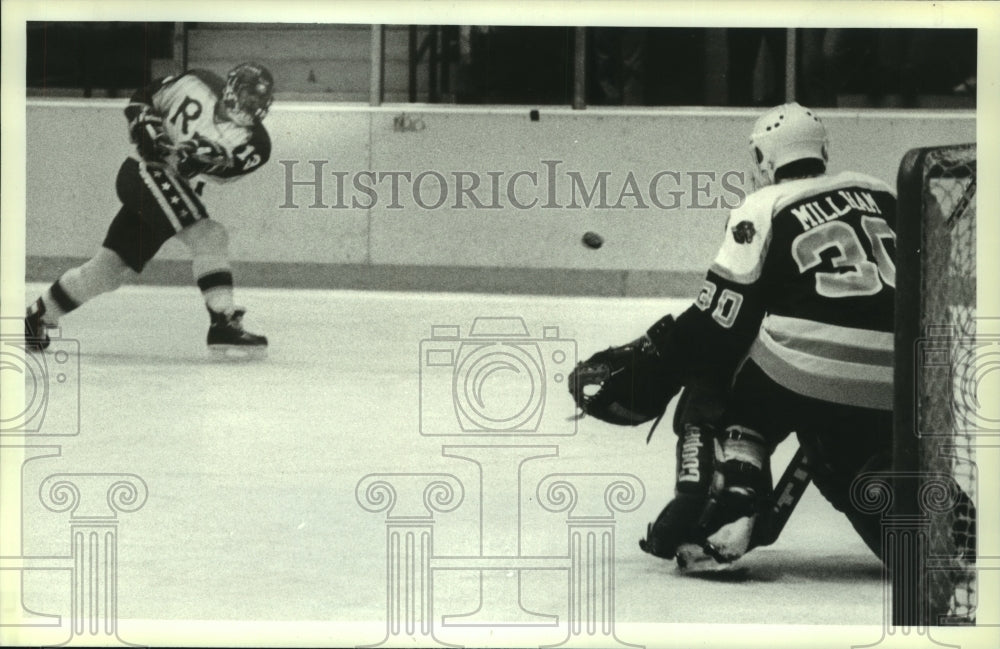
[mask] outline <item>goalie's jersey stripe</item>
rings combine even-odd
[[[769,314],[763,319],[762,328],[777,344],[787,348],[830,359],[862,363],[868,363],[880,366],[891,366],[893,362],[893,348],[894,342],[893,333],[833,325],[811,320]]]
[[[888,410],[892,408],[893,392],[893,333],[836,326],[809,320],[769,315],[764,321],[749,355],[768,376],[790,390],[810,397],[851,406]]]

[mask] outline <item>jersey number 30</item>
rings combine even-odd
[[[792,253],[800,272],[806,272],[822,263],[821,252],[833,248],[837,252],[831,259],[834,268],[843,269],[838,272],[819,271],[815,273],[816,292],[825,297],[837,298],[873,295],[879,292],[885,284],[895,288],[896,268],[884,244],[888,240],[895,242],[895,234],[884,219],[862,215],[861,227],[870,243],[875,261],[868,260],[857,231],[850,225],[842,221],[832,221],[799,235],[792,243]]]

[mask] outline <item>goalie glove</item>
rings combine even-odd
[[[160,160],[170,152],[170,143],[164,128],[162,118],[153,111],[152,107],[144,106],[129,125],[131,141],[135,144],[139,155],[145,160],[153,161]]]
[[[576,366],[568,380],[569,392],[583,413],[612,424],[635,426],[661,417],[672,399],[681,388],[670,370],[667,360],[661,357],[647,335],[622,346],[609,348],[593,355]],[[672,316],[666,316],[661,322],[669,320],[668,327],[673,321]]]
[[[226,167],[231,166],[232,160],[226,151],[221,145],[195,133],[195,138],[180,143],[174,148],[178,155],[177,170],[183,177],[190,178],[209,171],[217,167]]]

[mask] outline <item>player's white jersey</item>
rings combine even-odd
[[[126,111],[126,116],[149,105],[162,118],[164,131],[172,144],[201,139],[217,144],[227,155],[229,162],[202,173],[215,179],[228,179],[251,172],[266,162],[270,155],[270,140],[264,127],[258,123],[249,127],[241,126],[229,120],[220,118],[219,106],[225,82],[215,74],[204,70],[194,70],[184,74],[163,79],[136,93]],[[174,157],[168,156],[166,162],[176,164]]]
[[[798,393],[828,401],[870,408],[891,409],[892,395],[893,310],[895,279],[895,196],[886,183],[862,174],[846,172],[778,183],[753,193],[729,217],[724,241],[712,266],[696,306],[711,315],[718,328],[757,331],[748,354],[774,381]]]

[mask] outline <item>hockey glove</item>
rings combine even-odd
[[[177,170],[182,176],[189,178],[206,172],[216,167],[225,167],[230,166],[231,160],[224,148],[219,144],[196,134],[194,139],[182,142],[174,148],[178,154]]]
[[[621,347],[612,347],[597,353],[577,365],[568,379],[569,392],[583,413],[612,424],[635,426],[660,417],[681,387],[673,376],[667,361],[660,356],[648,337],[644,336]]]
[[[163,126],[162,118],[154,112],[152,108],[147,106],[142,109],[130,125],[130,135],[132,142],[136,144],[139,155],[145,160],[153,161],[162,159],[169,151],[169,141]]]

